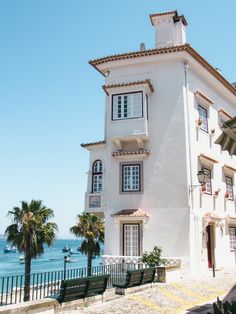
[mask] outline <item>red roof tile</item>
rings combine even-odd
[[[123,209],[112,215],[113,216],[121,216],[138,217],[150,217],[149,214],[148,214],[144,211],[140,209]]]
[[[84,143],[80,144],[81,146],[81,147],[85,148],[89,146],[93,146],[107,143],[104,141],[96,141],[98,142]]]
[[[94,67],[100,72],[104,75],[100,70],[99,70],[98,65],[108,62],[112,62],[113,61],[129,59],[143,57],[155,55],[167,54],[180,52],[184,51],[188,53],[191,57],[201,65],[211,74],[223,85],[236,96],[236,88],[229,82],[211,65],[195,50],[188,44],[187,44],[177,46],[158,49],[154,49],[127,53],[114,55],[110,56],[89,61],[90,64]]]
[[[107,85],[103,85],[103,88],[107,95],[108,95],[108,91],[106,90],[113,88],[129,86],[138,85],[147,84],[149,86],[151,93],[152,91],[153,93],[154,89],[152,85],[150,80],[148,79],[146,79],[146,80],[130,82],[114,84]]]

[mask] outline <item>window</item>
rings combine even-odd
[[[102,161],[100,160],[96,160],[93,165],[92,178],[92,193],[98,193],[102,192],[102,186],[103,168]]]
[[[230,243],[230,249],[235,249],[236,247],[236,227],[229,227],[229,231]]]
[[[136,93],[131,93],[115,95],[112,96],[112,120],[126,119],[131,118],[138,118],[143,116],[143,99],[142,92],[134,92]]]
[[[212,191],[211,176],[211,170],[210,170],[206,168],[202,168],[202,170],[205,170],[208,174],[208,178],[206,182],[205,189],[206,187],[205,193],[211,195],[212,195]]]
[[[125,192],[135,191],[139,191],[141,190],[140,181],[140,164],[128,164],[122,166],[122,191]]]
[[[233,181],[231,177],[227,176],[225,176],[226,190],[227,193],[228,191],[229,199],[233,200],[234,199],[233,188]]]
[[[201,129],[206,132],[208,133],[208,124],[207,109],[206,109],[203,107],[199,105],[198,106],[199,118],[202,122],[201,127],[200,125],[200,129]]]
[[[124,224],[123,227],[123,252],[124,256],[139,256],[140,254],[140,225],[138,224]]]

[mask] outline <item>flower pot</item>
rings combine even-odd
[[[229,198],[229,193],[227,192],[226,191],[224,196],[226,199]]]
[[[200,119],[199,118],[196,122],[197,126],[200,127],[202,123],[202,120]]]

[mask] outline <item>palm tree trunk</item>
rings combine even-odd
[[[88,252],[87,269],[88,267],[87,271],[87,275],[90,276],[91,276],[92,270],[92,259],[93,253],[92,252]]]
[[[30,282],[31,264],[31,257],[30,246],[27,246],[25,253],[25,277],[24,294],[24,302],[29,301],[30,299]]]

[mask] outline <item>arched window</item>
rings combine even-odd
[[[93,163],[92,176],[92,193],[98,193],[102,192],[102,185],[103,167],[102,162],[101,160],[97,160]]]

